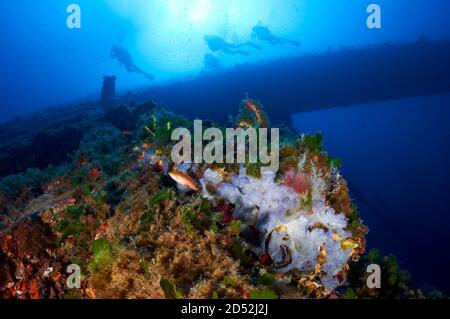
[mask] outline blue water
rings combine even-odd
[[[318,111],[298,114],[294,116],[295,126],[299,131],[308,132],[322,131],[327,150],[332,154],[343,159],[343,173],[349,183],[351,196],[355,201],[365,222],[369,227],[368,246],[382,248],[384,252],[397,255],[403,266],[410,269],[414,279],[421,283],[432,282],[439,287],[450,287],[450,277],[447,273],[450,263],[450,257],[447,253],[450,242],[449,186],[450,164],[450,94],[421,97]]]
[[[114,74],[118,77],[118,88],[122,90],[150,84],[142,76],[127,73],[117,62],[109,58],[109,52],[113,44],[121,44],[130,51],[137,65],[156,76],[155,82],[162,82],[195,75],[204,70],[204,55],[210,52],[203,40],[205,34],[217,35],[230,42],[238,43],[250,40],[251,28],[259,23],[269,27],[275,35],[301,41],[300,47],[262,45],[263,51],[254,50],[250,56],[231,56],[220,52],[216,55],[225,67],[231,67],[239,63],[254,63],[274,58],[344,48],[389,42],[395,43],[413,41],[423,34],[429,39],[450,38],[448,0],[434,0],[431,5],[428,0],[375,0],[382,7],[382,28],[378,30],[369,30],[366,25],[366,8],[371,2],[364,0],[321,0],[265,0],[262,6],[259,0],[132,0],[72,0],[22,0],[18,1],[0,1],[0,21],[2,30],[0,38],[0,64],[2,88],[0,92],[0,121],[35,111],[56,103],[69,103],[87,96],[98,96],[103,75]],[[81,9],[81,29],[68,29],[66,25],[67,14],[66,9],[70,3],[78,3]]]
[[[183,79],[196,77],[205,71],[204,54],[212,54],[224,70],[249,64],[265,73],[272,60],[288,61],[292,57],[320,54],[389,43],[398,44],[413,42],[421,37],[432,41],[450,38],[450,5],[448,0],[351,0],[265,0],[262,6],[260,0],[72,0],[32,0],[0,1],[0,40],[0,122],[33,113],[53,105],[75,103],[86,98],[98,99],[103,75],[116,75],[119,92],[176,82]],[[371,231],[368,237],[369,247],[379,247],[385,253],[395,253],[417,280],[450,291],[450,256],[446,253],[450,238],[449,229],[450,127],[447,122],[450,118],[450,95],[444,94],[359,105],[332,105],[334,96],[328,97],[326,110],[300,113],[295,116],[295,126],[301,131],[323,131],[326,148],[331,154],[343,158],[343,172],[350,184],[351,193]],[[233,82],[233,92],[215,92],[211,99],[236,102],[215,106],[234,115],[240,98],[250,90],[263,93],[254,97],[272,105],[278,101],[301,112],[303,107],[294,96],[292,82],[287,91],[271,92],[271,78],[265,79],[264,85],[251,82],[251,73],[246,75],[247,83]],[[216,35],[231,43],[255,42],[262,50],[249,49],[250,55],[231,55],[225,52],[211,52],[203,39],[206,34]],[[112,45],[121,45],[130,52],[136,65],[155,76],[155,80],[150,82],[140,74],[130,73],[115,60],[109,58]],[[252,27],[259,24],[268,26],[275,35],[300,42],[302,46],[282,45],[273,46],[251,38]],[[373,1],[382,7],[382,29],[368,30],[366,6]],[[72,1],[81,7],[81,29],[70,29],[66,27],[67,7]],[[209,98],[208,82],[204,81],[192,95]],[[189,100],[179,98],[184,114],[191,114]],[[310,88],[304,83],[309,92],[320,93],[321,86]],[[213,109],[206,99],[205,114]],[[225,81],[226,73],[221,73],[217,81]],[[316,84],[323,74],[315,74]],[[327,85],[340,79],[327,79]],[[340,95],[339,101],[347,100]]]

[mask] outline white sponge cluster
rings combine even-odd
[[[260,234],[259,245],[250,247],[257,255],[268,254],[271,258],[275,270],[284,273],[295,270],[306,274],[314,271],[319,261],[321,271],[318,275],[325,289],[332,290],[340,284],[336,274],[342,271],[352,252],[352,248],[345,249],[340,245],[341,240],[352,236],[346,229],[347,221],[344,214],[338,214],[330,207],[326,206],[324,193],[326,182],[314,168],[309,178],[311,185],[311,205],[307,208],[302,208],[300,197],[295,191],[286,186],[275,183],[275,174],[267,174],[259,178],[248,176],[244,170],[232,178],[231,182],[224,182],[218,173],[208,169],[201,180],[203,187],[203,193],[206,198],[212,199],[213,195],[207,191],[205,186],[209,184],[215,187],[219,196],[235,205],[234,217],[239,219],[249,225],[254,225]],[[322,254],[321,260],[317,257]]]

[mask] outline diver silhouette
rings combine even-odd
[[[205,35],[204,40],[207,44],[210,50],[214,52],[222,51],[223,52],[234,55],[239,54],[248,56],[250,53],[239,49],[245,47],[251,47],[255,49],[261,49],[260,47],[250,42],[239,44],[232,44],[227,42],[222,38],[217,36],[209,35]]]
[[[290,44],[296,46],[300,46],[300,42],[293,40],[277,37],[273,35],[269,28],[261,25],[257,25],[253,27],[252,32],[252,37],[261,41],[267,42],[273,45],[284,44]]]
[[[124,66],[129,73],[135,73],[144,75],[151,82],[154,78],[154,76],[148,73],[143,71],[138,67],[134,64],[133,59],[129,51],[123,47],[115,45],[114,45],[111,50],[110,55],[112,59],[117,59],[122,66]]]

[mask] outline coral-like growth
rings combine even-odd
[[[383,258],[364,254],[367,231],[350,199],[346,182],[339,172],[340,162],[325,154],[321,134],[281,137],[280,170],[277,174],[260,174],[259,164],[189,164],[175,165],[170,161],[171,133],[176,126],[192,129],[192,123],[153,103],[139,105],[127,106],[127,124],[110,108],[107,118],[113,125],[100,122],[88,125],[79,148],[74,154],[70,165],[44,170],[30,170],[23,174],[2,179],[0,183],[0,211],[2,218],[0,261],[0,296],[7,298],[250,298],[369,297],[420,296],[408,292],[405,274],[399,270],[392,257]],[[242,106],[236,125],[242,127],[266,127],[268,121],[259,103],[248,99]],[[375,293],[364,287],[364,266],[375,259],[380,262],[386,274],[382,281],[390,289]],[[70,264],[78,264],[82,269],[81,289],[70,289],[64,284],[67,277],[65,269]],[[170,178],[173,166],[182,173],[181,178]],[[179,185],[187,180],[196,186],[188,188]],[[137,119],[135,126],[130,120]]]
[[[206,179],[204,183],[213,184],[218,190],[218,196],[225,199],[235,206],[234,216],[258,231],[255,236],[259,237],[255,245],[251,247],[254,253],[259,257],[267,255],[271,261],[270,266],[275,271],[285,273],[290,272],[305,273],[314,278],[318,289],[323,287],[326,292],[335,288],[344,281],[344,274],[348,261],[351,257],[360,253],[356,248],[362,248],[358,238],[353,238],[353,234],[347,230],[347,220],[344,213],[337,213],[325,203],[326,189],[326,181],[322,178],[317,169],[313,166],[311,177],[311,192],[305,186],[300,194],[290,187],[275,183],[273,175],[266,175],[259,179],[246,175],[244,170],[230,182],[222,183],[213,172],[205,172]],[[307,175],[301,175],[302,181],[307,179]],[[343,245],[347,241],[351,241],[352,245]]]

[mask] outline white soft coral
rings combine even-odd
[[[259,246],[251,248],[257,254],[268,253],[273,261],[274,268],[281,272],[288,272],[294,270],[309,272],[314,270],[321,247],[326,248],[326,259],[321,266],[323,271],[319,274],[323,286],[327,289],[334,289],[339,283],[335,275],[342,270],[350,255],[352,248],[344,250],[341,246],[339,239],[349,237],[350,233],[346,232],[347,221],[344,214],[338,214],[331,208],[326,205],[325,198],[326,183],[319,170],[313,165],[309,177],[311,188],[312,206],[306,210],[300,209],[299,195],[290,188],[276,183],[273,174],[265,175],[261,178],[254,178],[245,174],[242,170],[239,175],[233,177],[231,182],[223,182],[214,171],[208,170],[204,173],[202,184],[204,186],[208,183],[216,187],[218,195],[235,205],[234,216],[248,224],[256,226],[261,235]],[[208,198],[212,196],[204,187],[204,196]]]

